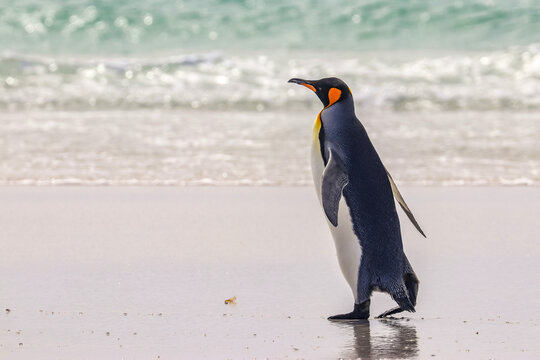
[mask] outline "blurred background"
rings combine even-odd
[[[316,78],[338,76],[347,82],[355,96],[357,115],[366,127],[383,160],[399,183],[418,185],[539,185],[540,177],[540,0],[522,1],[489,0],[377,1],[186,0],[126,1],[0,0],[0,185],[306,185],[311,184],[309,157],[312,124],[322,105],[310,91],[287,83],[289,77]]]

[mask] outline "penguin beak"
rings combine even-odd
[[[289,80],[288,79],[288,83],[295,83],[306,87],[314,92],[317,92],[315,87],[314,86],[314,81],[306,80],[297,78],[293,78]]]

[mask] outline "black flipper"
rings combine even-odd
[[[342,161],[337,154],[337,153],[329,149],[329,158],[323,173],[322,184],[322,203],[325,214],[333,226],[338,226],[338,217],[339,203],[342,195],[342,191],[348,182],[348,175]]]
[[[426,236],[423,231],[414,217],[414,216],[404,200],[388,170],[385,168],[392,190],[393,193],[396,199],[408,217],[409,219],[419,232],[425,237],[427,237]]]

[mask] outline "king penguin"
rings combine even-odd
[[[364,128],[355,114],[353,97],[349,87],[340,79],[334,77],[317,80],[290,79],[289,82],[305,86],[316,94],[324,106],[316,118],[313,130],[311,163],[315,188],[329,225],[335,244],[340,268],[353,293],[355,302],[353,312],[332,316],[328,320],[368,319],[370,315],[370,298],[373,291],[387,292],[398,305],[377,317],[384,317],[404,311],[415,312],[419,281],[403,250],[400,225],[394,201],[394,196],[408,217],[420,233],[425,236],[377,153]]]

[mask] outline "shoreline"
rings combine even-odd
[[[60,112],[27,112],[7,113],[0,117],[0,123],[6,134],[0,153],[5,155],[0,178],[0,184],[12,186],[23,185],[103,185],[188,186],[207,185],[262,186],[307,185],[312,183],[309,156],[313,120],[318,110],[306,111],[274,112],[271,108],[255,114],[241,111],[209,111],[202,108],[197,110],[136,110],[109,112],[90,111]],[[540,123],[534,113],[469,112],[463,113],[409,111],[368,113],[360,110],[358,115],[385,165],[399,185],[443,186],[540,185],[537,139],[540,135]]]

